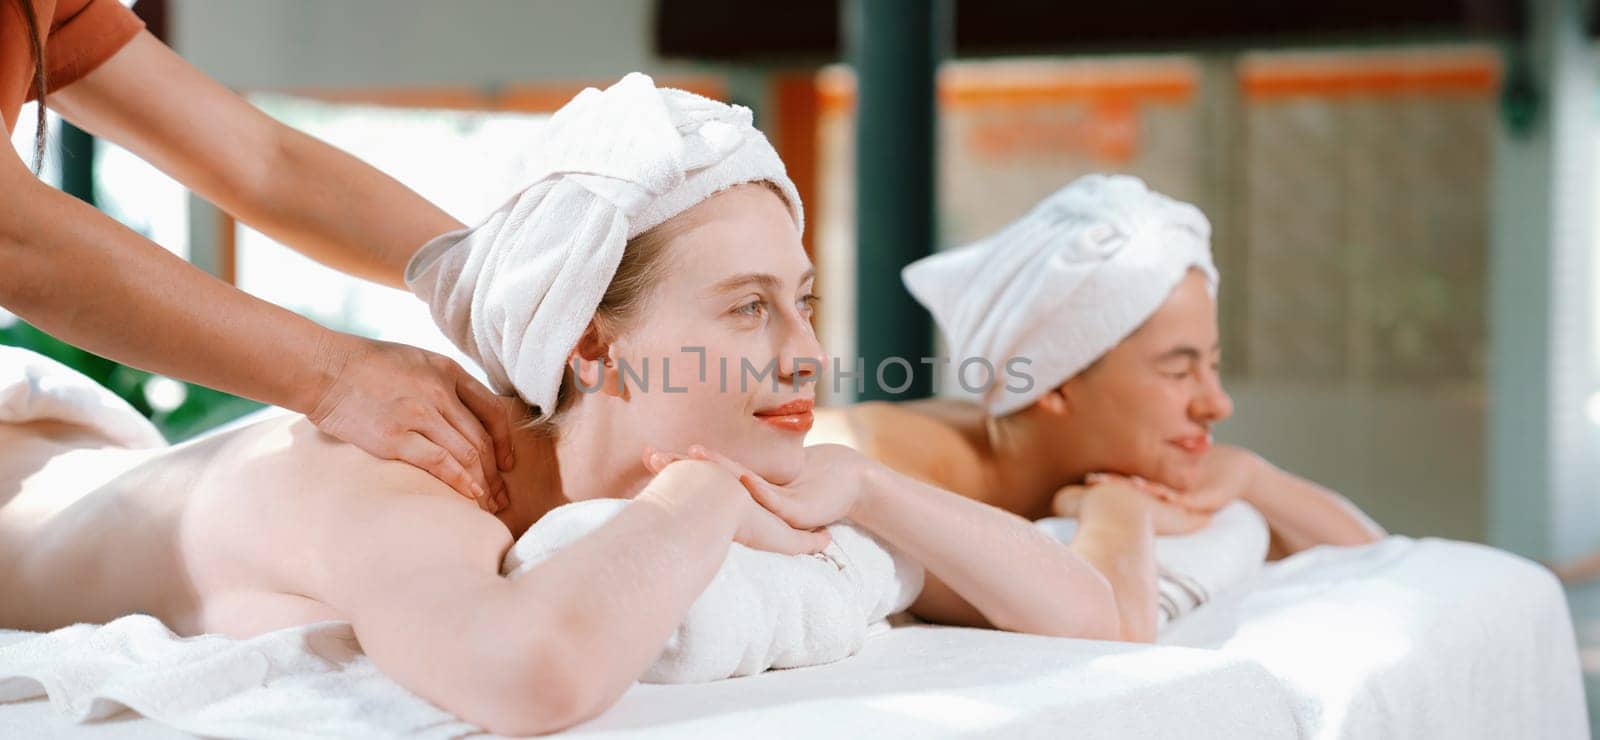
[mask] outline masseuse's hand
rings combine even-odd
[[[1052,502],[1052,511],[1057,516],[1077,518],[1085,508],[1085,499],[1090,495],[1113,496],[1125,503],[1136,504],[1149,513],[1154,535],[1161,536],[1189,534],[1208,525],[1212,517],[1209,513],[1192,510],[1157,496],[1149,486],[1149,482],[1124,476],[1096,473],[1086,477],[1084,484],[1063,487],[1055,495]]]
[[[323,432],[357,446],[378,457],[406,462],[427,472],[492,513],[509,504],[501,470],[509,469],[514,462],[506,407],[491,392],[450,359],[412,346],[338,335],[339,347],[326,349],[321,363],[328,381],[307,412],[308,418]]]
[[[877,464],[850,447],[836,444],[822,444],[805,447],[804,467],[797,478],[783,485],[774,484],[740,464],[720,454],[697,445],[690,448],[689,457],[717,462],[734,473],[756,501],[793,527],[808,529],[826,526],[851,517],[866,493],[865,477],[868,470]]]
[[[736,491],[734,506],[738,507],[739,524],[733,541],[751,548],[788,555],[800,555],[821,552],[831,543],[831,537],[825,530],[809,531],[792,527],[760,505],[742,490],[736,478],[738,474],[724,464],[709,463]],[[670,466],[685,461],[697,465],[708,465],[704,458],[693,459],[684,454],[659,452],[647,446],[643,454],[644,465],[653,474],[659,475]]]

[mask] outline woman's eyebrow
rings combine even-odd
[[[1200,351],[1194,347],[1186,346],[1182,346],[1168,350],[1155,358],[1155,362],[1163,362],[1179,358],[1185,358],[1193,361],[1200,359]]]
[[[710,290],[715,293],[729,292],[752,284],[771,290],[776,290],[781,284],[778,278],[770,274],[752,273],[746,273],[732,276],[713,285]]]
[[[1181,357],[1194,361],[1198,361],[1202,358],[1202,353],[1198,348],[1186,345],[1182,345],[1169,350],[1154,358],[1156,362],[1162,362]],[[1211,352],[1214,354],[1220,352],[1220,341],[1212,347]]]
[[[749,285],[753,284],[775,292],[781,287],[782,281],[776,276],[765,273],[742,273],[725,279],[712,286],[711,292],[717,293],[728,292]],[[799,282],[803,284],[815,275],[816,270],[813,266],[803,274]]]

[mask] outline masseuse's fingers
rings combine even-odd
[[[441,409],[443,417],[462,440],[469,445],[475,459],[457,459],[465,466],[475,466],[482,477],[475,475],[474,479],[482,482],[490,500],[495,504],[497,510],[505,505],[508,501],[505,483],[500,473],[493,444],[480,421],[463,406],[447,406]],[[458,448],[451,448],[454,454]]]
[[[443,417],[439,415],[423,434],[436,444],[448,451],[455,463],[465,471],[473,486],[471,498],[479,500],[487,511],[499,511],[499,488],[490,482],[490,475],[498,480],[499,474],[492,460],[485,458],[483,452]]]
[[[482,473],[474,468],[471,472],[457,461],[456,454],[433,439],[413,431],[407,435],[398,452],[398,459],[424,470],[459,492],[463,492],[487,511],[492,506],[482,485],[474,480],[472,472]],[[466,445],[463,439],[460,444]]]
[[[482,425],[473,428],[485,431],[494,452],[493,458],[501,471],[509,470],[515,465],[514,448],[511,438],[511,423],[506,405],[491,391],[456,365],[456,389],[458,397]]]
[[[470,378],[453,360],[415,347],[334,333],[320,353],[319,366],[328,381],[301,410],[320,431],[355,445],[380,458],[400,460],[424,470],[469,498],[480,500],[497,490],[487,482],[499,476],[495,465],[481,464],[483,457],[497,458],[489,429],[498,428],[492,414],[488,420],[452,422],[458,418],[480,415],[462,399],[482,396],[462,379]],[[503,405],[495,411],[503,419],[505,413]],[[476,407],[484,406],[479,399],[471,401]]]

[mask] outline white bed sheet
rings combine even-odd
[[[1145,736],[1367,738],[1381,737],[1588,738],[1577,652],[1563,593],[1547,572],[1530,562],[1479,545],[1396,537],[1363,549],[1320,548],[1267,567],[1253,589],[1225,597],[1175,624],[1159,646],[1137,646],[922,626],[902,627],[870,640],[863,653],[837,664],[698,685],[636,686],[604,715],[566,734],[600,738],[671,737],[1141,737]],[[39,700],[0,706],[0,737],[172,737],[165,727],[141,718],[78,726],[67,724]],[[27,635],[0,633],[0,644]]]
[[[1393,537],[1366,548],[1316,548],[1267,567],[1256,585],[1197,613],[1162,636],[1164,644],[1208,647],[1259,664],[1276,676],[1291,695],[1302,738],[1590,738],[1577,644],[1564,591],[1550,572],[1534,562],[1481,545],[1446,540]]]

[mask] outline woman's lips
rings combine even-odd
[[[1212,444],[1211,434],[1205,434],[1171,440],[1171,444],[1188,453],[1198,455],[1208,452]]]
[[[766,424],[782,431],[804,433],[810,430],[814,422],[813,408],[815,403],[810,400],[798,400],[775,407],[756,412],[756,418]]]

